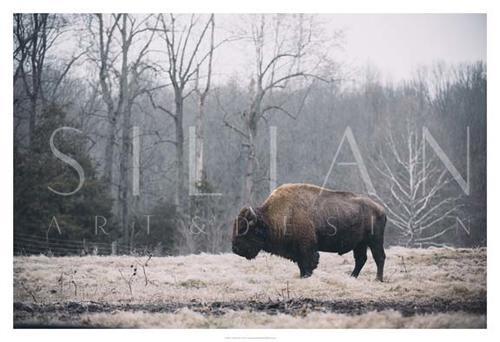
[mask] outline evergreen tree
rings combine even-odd
[[[80,190],[73,195],[65,196],[53,192],[48,187],[59,192],[68,193],[76,189],[79,183],[79,176],[73,167],[56,158],[50,147],[50,137],[56,129],[65,126],[72,127],[71,122],[67,121],[63,110],[51,105],[42,113],[35,130],[32,148],[25,150],[18,146],[14,146],[14,238],[15,252],[43,252],[50,248],[59,254],[76,252],[83,247],[78,246],[75,241],[111,242],[117,235],[117,230],[113,228],[112,201],[103,182],[98,178],[94,165],[87,151],[87,140],[83,134],[66,130],[60,131],[53,137],[54,145],[58,150],[79,163],[84,171],[84,183]],[[103,224],[105,218],[108,223],[101,229],[95,229],[96,215],[99,226]]]

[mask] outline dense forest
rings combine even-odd
[[[412,78],[396,82],[385,82],[374,67],[356,70],[335,60],[335,53],[343,44],[342,32],[326,37],[314,15],[241,15],[232,21],[220,20],[218,15],[42,14],[15,14],[13,18],[14,154],[14,252],[20,254],[150,253],[162,255],[229,252],[233,219],[244,204],[258,205],[280,184],[305,182],[336,189],[370,194],[385,205],[389,219],[386,236],[387,245],[426,246],[486,246],[486,65],[484,61],[450,64],[444,61],[416,68]],[[245,49],[249,64],[244,72],[220,70],[221,51]]]

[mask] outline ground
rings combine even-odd
[[[486,328],[486,248],[466,249],[433,248],[425,249],[412,249],[393,247],[386,250],[387,256],[384,283],[375,281],[375,265],[370,256],[358,280],[349,276],[354,264],[352,253],[341,256],[329,253],[321,253],[319,266],[311,278],[301,279],[296,265],[284,259],[262,253],[252,262],[232,254],[209,255],[205,254],[171,257],[97,256],[74,257],[16,256],[14,260],[14,327],[104,327],[161,328]]]

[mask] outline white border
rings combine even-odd
[[[393,0],[361,1],[338,1],[334,3],[322,0],[292,1],[248,0],[244,1],[226,0],[211,1],[195,0],[169,1],[135,0],[119,0],[109,4],[101,0],[69,1],[25,0],[17,3],[5,1],[1,3],[0,22],[1,31],[0,42],[2,49],[0,64],[2,69],[1,90],[0,147],[5,165],[1,169],[2,188],[1,206],[4,228],[2,268],[4,277],[1,283],[2,305],[1,325],[8,339],[33,340],[86,340],[90,338],[140,340],[151,339],[155,341],[161,339],[171,341],[197,339],[224,341],[227,336],[273,336],[282,341],[312,339],[316,340],[371,339],[382,338],[386,341],[419,341],[426,339],[442,339],[467,340],[481,338],[498,340],[499,330],[497,323],[499,298],[497,291],[500,284],[498,268],[495,264],[499,257],[499,248],[494,246],[499,239],[496,212],[500,201],[496,198],[500,193],[499,181],[494,177],[498,174],[500,137],[497,132],[499,126],[499,73],[500,13],[494,1],[423,0],[411,3]],[[12,186],[12,80],[10,76],[12,72],[12,12],[115,12],[211,12],[222,13],[269,12],[348,13],[488,13],[488,61],[493,61],[488,67],[488,240],[493,247],[488,250],[488,330],[482,330],[263,330],[259,329],[247,330],[234,329],[230,330],[98,330],[31,331],[12,329],[12,300],[13,296],[12,281],[12,212]]]

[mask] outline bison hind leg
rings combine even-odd
[[[376,280],[383,282],[383,275],[385,260],[386,257],[383,245],[383,241],[377,241],[371,244],[370,243],[370,248],[377,267],[377,271]]]
[[[366,243],[360,243],[359,245],[354,248],[353,252],[355,260],[355,265],[354,269],[351,274],[351,276],[356,278],[358,277],[360,272],[365,264],[367,260],[367,247]]]

